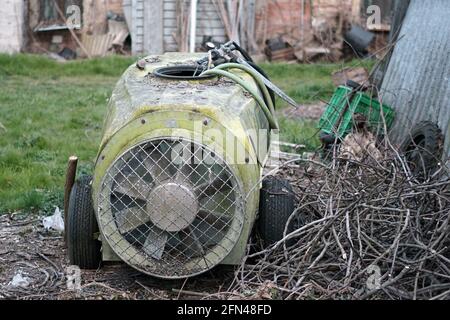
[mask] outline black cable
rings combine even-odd
[[[265,71],[259,66],[255,63],[253,62],[247,61],[251,67],[252,67],[262,75],[269,80],[271,80],[270,79]],[[276,102],[275,94],[272,89],[266,86],[269,92],[269,94],[273,103],[274,107],[275,109],[276,107]],[[266,103],[268,102],[266,101],[265,101]]]
[[[248,53],[248,52],[241,47],[235,42],[233,42],[234,47],[240,52],[249,65],[257,71],[262,75],[269,80],[270,80],[269,76],[266,73],[262,68],[257,65]],[[275,94],[272,89],[266,86],[269,92],[274,108],[276,108],[276,103]],[[265,101],[266,103],[267,105],[267,101]]]
[[[247,61],[247,62],[252,63],[254,63],[253,59],[251,57],[246,50],[245,50],[241,47],[235,42],[233,42],[234,47],[240,52]]]

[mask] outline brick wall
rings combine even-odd
[[[347,20],[351,19],[352,9],[352,0],[262,0],[257,2],[257,33],[256,38],[261,45],[267,39],[273,38],[281,35],[293,42],[297,42],[303,39],[307,44],[313,37],[314,27],[324,23],[331,27],[336,28],[342,18]],[[303,22],[302,19],[302,10],[303,12]]]

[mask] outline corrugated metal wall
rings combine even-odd
[[[412,125],[423,120],[429,120],[438,123],[446,137],[445,144],[445,155],[450,158],[450,129],[449,125],[450,115],[450,5],[449,0],[434,0],[428,1],[412,0],[405,17],[399,37],[400,39],[395,48],[381,86],[382,97],[384,102],[393,106],[397,113],[396,123],[392,134],[394,141],[399,142],[407,135]]]
[[[124,12],[128,25],[131,25],[132,51],[133,55],[161,54],[164,51],[163,46],[163,0],[154,0],[150,1],[146,0],[124,0],[123,3]]]
[[[201,45],[204,36],[212,36],[216,41],[223,42],[227,41],[226,33],[223,24],[217,11],[216,10],[212,0],[198,0],[197,23],[197,35],[196,40],[197,46]],[[178,47],[174,37],[177,31],[176,0],[164,0],[164,9],[163,7],[164,15],[164,47],[165,51],[178,51]]]
[[[177,51],[178,47],[176,42],[174,36],[177,32],[177,27],[178,29],[177,22],[177,5],[176,0],[164,0],[163,9],[164,14],[163,21],[164,24],[163,27],[164,32],[163,37],[164,47],[165,51]]]
[[[144,39],[143,41],[144,35],[144,7],[143,0],[132,0],[132,13],[131,17],[132,25],[131,31],[132,37],[132,50],[134,55],[141,54],[144,52]]]
[[[124,0],[124,6],[131,6],[131,17],[133,46],[132,50],[134,55],[144,55],[150,53],[161,53],[164,51],[178,51],[178,46],[175,39],[178,27],[177,23],[177,0],[159,0],[155,1],[133,0]],[[227,41],[226,33],[222,22],[212,0],[199,0],[198,5],[197,28],[197,46],[201,45],[204,36],[212,36],[216,41],[223,42]],[[156,34],[158,29],[163,34]],[[161,46],[159,43],[162,36],[162,41]]]

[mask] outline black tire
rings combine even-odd
[[[321,131],[320,130],[319,137],[320,141],[325,145],[335,144],[336,143],[340,143],[340,139],[336,139],[336,136],[333,134],[329,134],[325,132]]]
[[[260,203],[259,220],[258,222],[260,234],[266,247],[271,245],[283,238],[283,234],[289,217],[293,212],[295,207],[295,196],[293,192],[292,187],[288,181],[277,177],[269,176],[263,180],[262,187],[260,194]],[[292,231],[293,225],[287,231]]]
[[[404,153],[405,157],[409,164],[413,175],[417,178],[422,179],[426,179],[438,168],[438,164],[441,160],[443,152],[443,136],[439,127],[434,123],[430,121],[424,121],[415,125],[401,146],[401,151]]]
[[[91,195],[91,184],[92,178],[89,176],[84,176],[75,182],[71,192],[69,201],[67,233],[67,244],[70,263],[78,266],[82,269],[97,269],[101,263],[101,243],[94,238],[99,231],[94,211]]]

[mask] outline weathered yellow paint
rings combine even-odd
[[[223,263],[236,264],[242,259],[258,207],[259,197],[259,188],[254,186],[259,184],[261,168],[260,164],[263,159],[259,159],[254,148],[255,141],[251,142],[246,130],[270,130],[267,120],[253,98],[243,91],[241,87],[225,79],[212,78],[199,81],[177,81],[158,78],[151,73],[157,68],[175,64],[191,64],[200,56],[188,54],[172,53],[159,56],[153,56],[146,58],[148,62],[144,70],[140,70],[134,65],[130,66],[119,81],[109,101],[107,116],[105,120],[102,139],[97,158],[93,183],[93,199],[96,207],[101,183],[108,169],[120,155],[133,146],[143,141],[159,137],[180,137],[192,139],[213,149],[227,161],[235,172],[247,199],[245,223],[243,231],[238,243]],[[233,164],[234,152],[227,147],[227,141],[215,141],[213,136],[208,134],[212,128],[223,135],[231,134],[236,145],[246,151],[251,164]],[[240,71],[236,73],[257,88],[256,84],[250,76]]]

